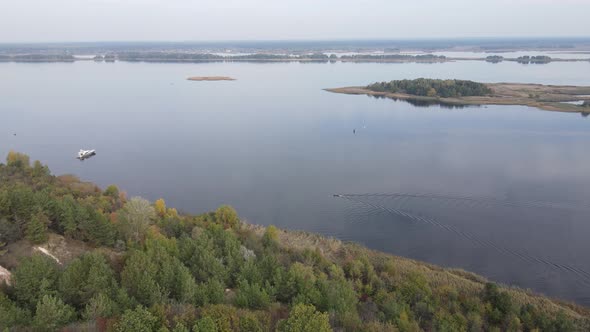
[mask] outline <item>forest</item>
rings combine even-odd
[[[11,271],[0,287],[0,331],[27,331],[87,330],[96,331],[274,331],[297,332],[354,331],[582,331],[590,329],[590,311],[586,308],[552,300],[519,289],[502,286],[465,271],[438,267],[370,250],[356,244],[302,232],[280,230],[273,226],[263,227],[242,222],[233,208],[225,205],[212,212],[196,215],[182,214],[159,199],[153,202],[137,197],[128,198],[115,184],[103,189],[70,175],[54,176],[45,165],[18,152],[9,152],[5,163],[0,163],[0,265]],[[67,244],[61,252],[48,244],[57,239]]]
[[[483,96],[491,94],[492,90],[482,83],[465,80],[459,80],[455,79],[449,80],[433,79],[420,78],[411,80],[395,80],[388,82],[380,82],[372,84],[365,88],[377,92],[402,93],[419,96],[436,97],[441,97],[445,98],[452,97],[479,96]]]

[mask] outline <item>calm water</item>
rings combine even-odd
[[[132,195],[139,195],[152,200],[163,197],[169,205],[194,214],[210,210],[224,203],[232,204],[249,222],[312,231],[362,243],[369,247],[446,266],[463,268],[505,282],[590,306],[590,240],[590,183],[588,143],[590,136],[590,118],[513,106],[472,107],[459,109],[413,106],[405,102],[327,93],[322,88],[365,84],[380,80],[421,77],[470,79],[487,82],[503,81],[590,85],[590,63],[556,63],[532,66],[467,61],[436,64],[306,64],[290,63],[260,64],[238,63],[170,64],[76,62],[69,64],[0,64],[0,156],[14,148],[48,164],[55,174],[72,173],[103,186],[115,183]],[[184,78],[194,75],[229,75],[239,80],[231,82],[188,82]],[[83,162],[73,159],[79,148],[96,148],[98,156]],[[336,194],[382,193],[381,196],[332,197]],[[388,193],[434,194],[438,196],[392,196]]]

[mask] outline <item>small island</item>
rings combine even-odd
[[[552,111],[587,113],[589,109],[586,105],[590,105],[590,87],[511,83],[481,83],[465,80],[445,80],[420,78],[412,80],[395,80],[388,82],[380,82],[361,87],[349,87],[325,89],[330,92],[348,94],[359,94],[411,101],[429,102],[450,105],[519,105],[535,107],[540,109]]]
[[[225,76],[194,76],[192,77],[188,77],[187,80],[194,81],[233,81],[237,79]]]

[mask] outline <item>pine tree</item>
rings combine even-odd
[[[26,234],[27,239],[33,243],[38,244],[46,242],[48,238],[47,232],[49,221],[45,214],[43,212],[39,212],[32,216],[31,220],[27,223]]]
[[[46,295],[38,302],[36,309],[35,317],[34,319],[35,325],[39,330],[48,331],[56,331],[63,326],[75,319],[75,311],[71,306],[67,305],[60,299],[54,296]]]

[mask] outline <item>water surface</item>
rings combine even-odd
[[[590,119],[574,114],[548,112],[520,106],[494,106],[451,109],[438,106],[418,107],[400,101],[327,93],[322,88],[358,85],[385,80],[422,77],[470,79],[485,82],[519,82],[553,84],[590,85],[590,63],[578,62],[528,66],[510,62],[492,64],[483,62],[463,61],[435,64],[313,63],[217,63],[183,64],[77,62],[40,64],[0,63],[0,156],[14,148],[48,164],[55,174],[72,173],[104,187],[114,182],[129,193],[153,200],[163,197],[169,205],[191,213],[205,212],[225,203],[235,206],[241,216],[251,222],[312,231],[362,243],[379,250],[447,266],[468,269],[500,282],[509,283],[590,306],[590,287],[583,271],[590,271],[589,211],[590,185],[588,143],[590,136]],[[335,198],[333,194],[433,193],[442,197],[357,196],[353,199]],[[186,76],[222,75],[237,78],[237,82],[190,82]],[[79,148],[96,148],[98,155],[82,163],[74,158]],[[403,211],[407,216],[390,212]]]

